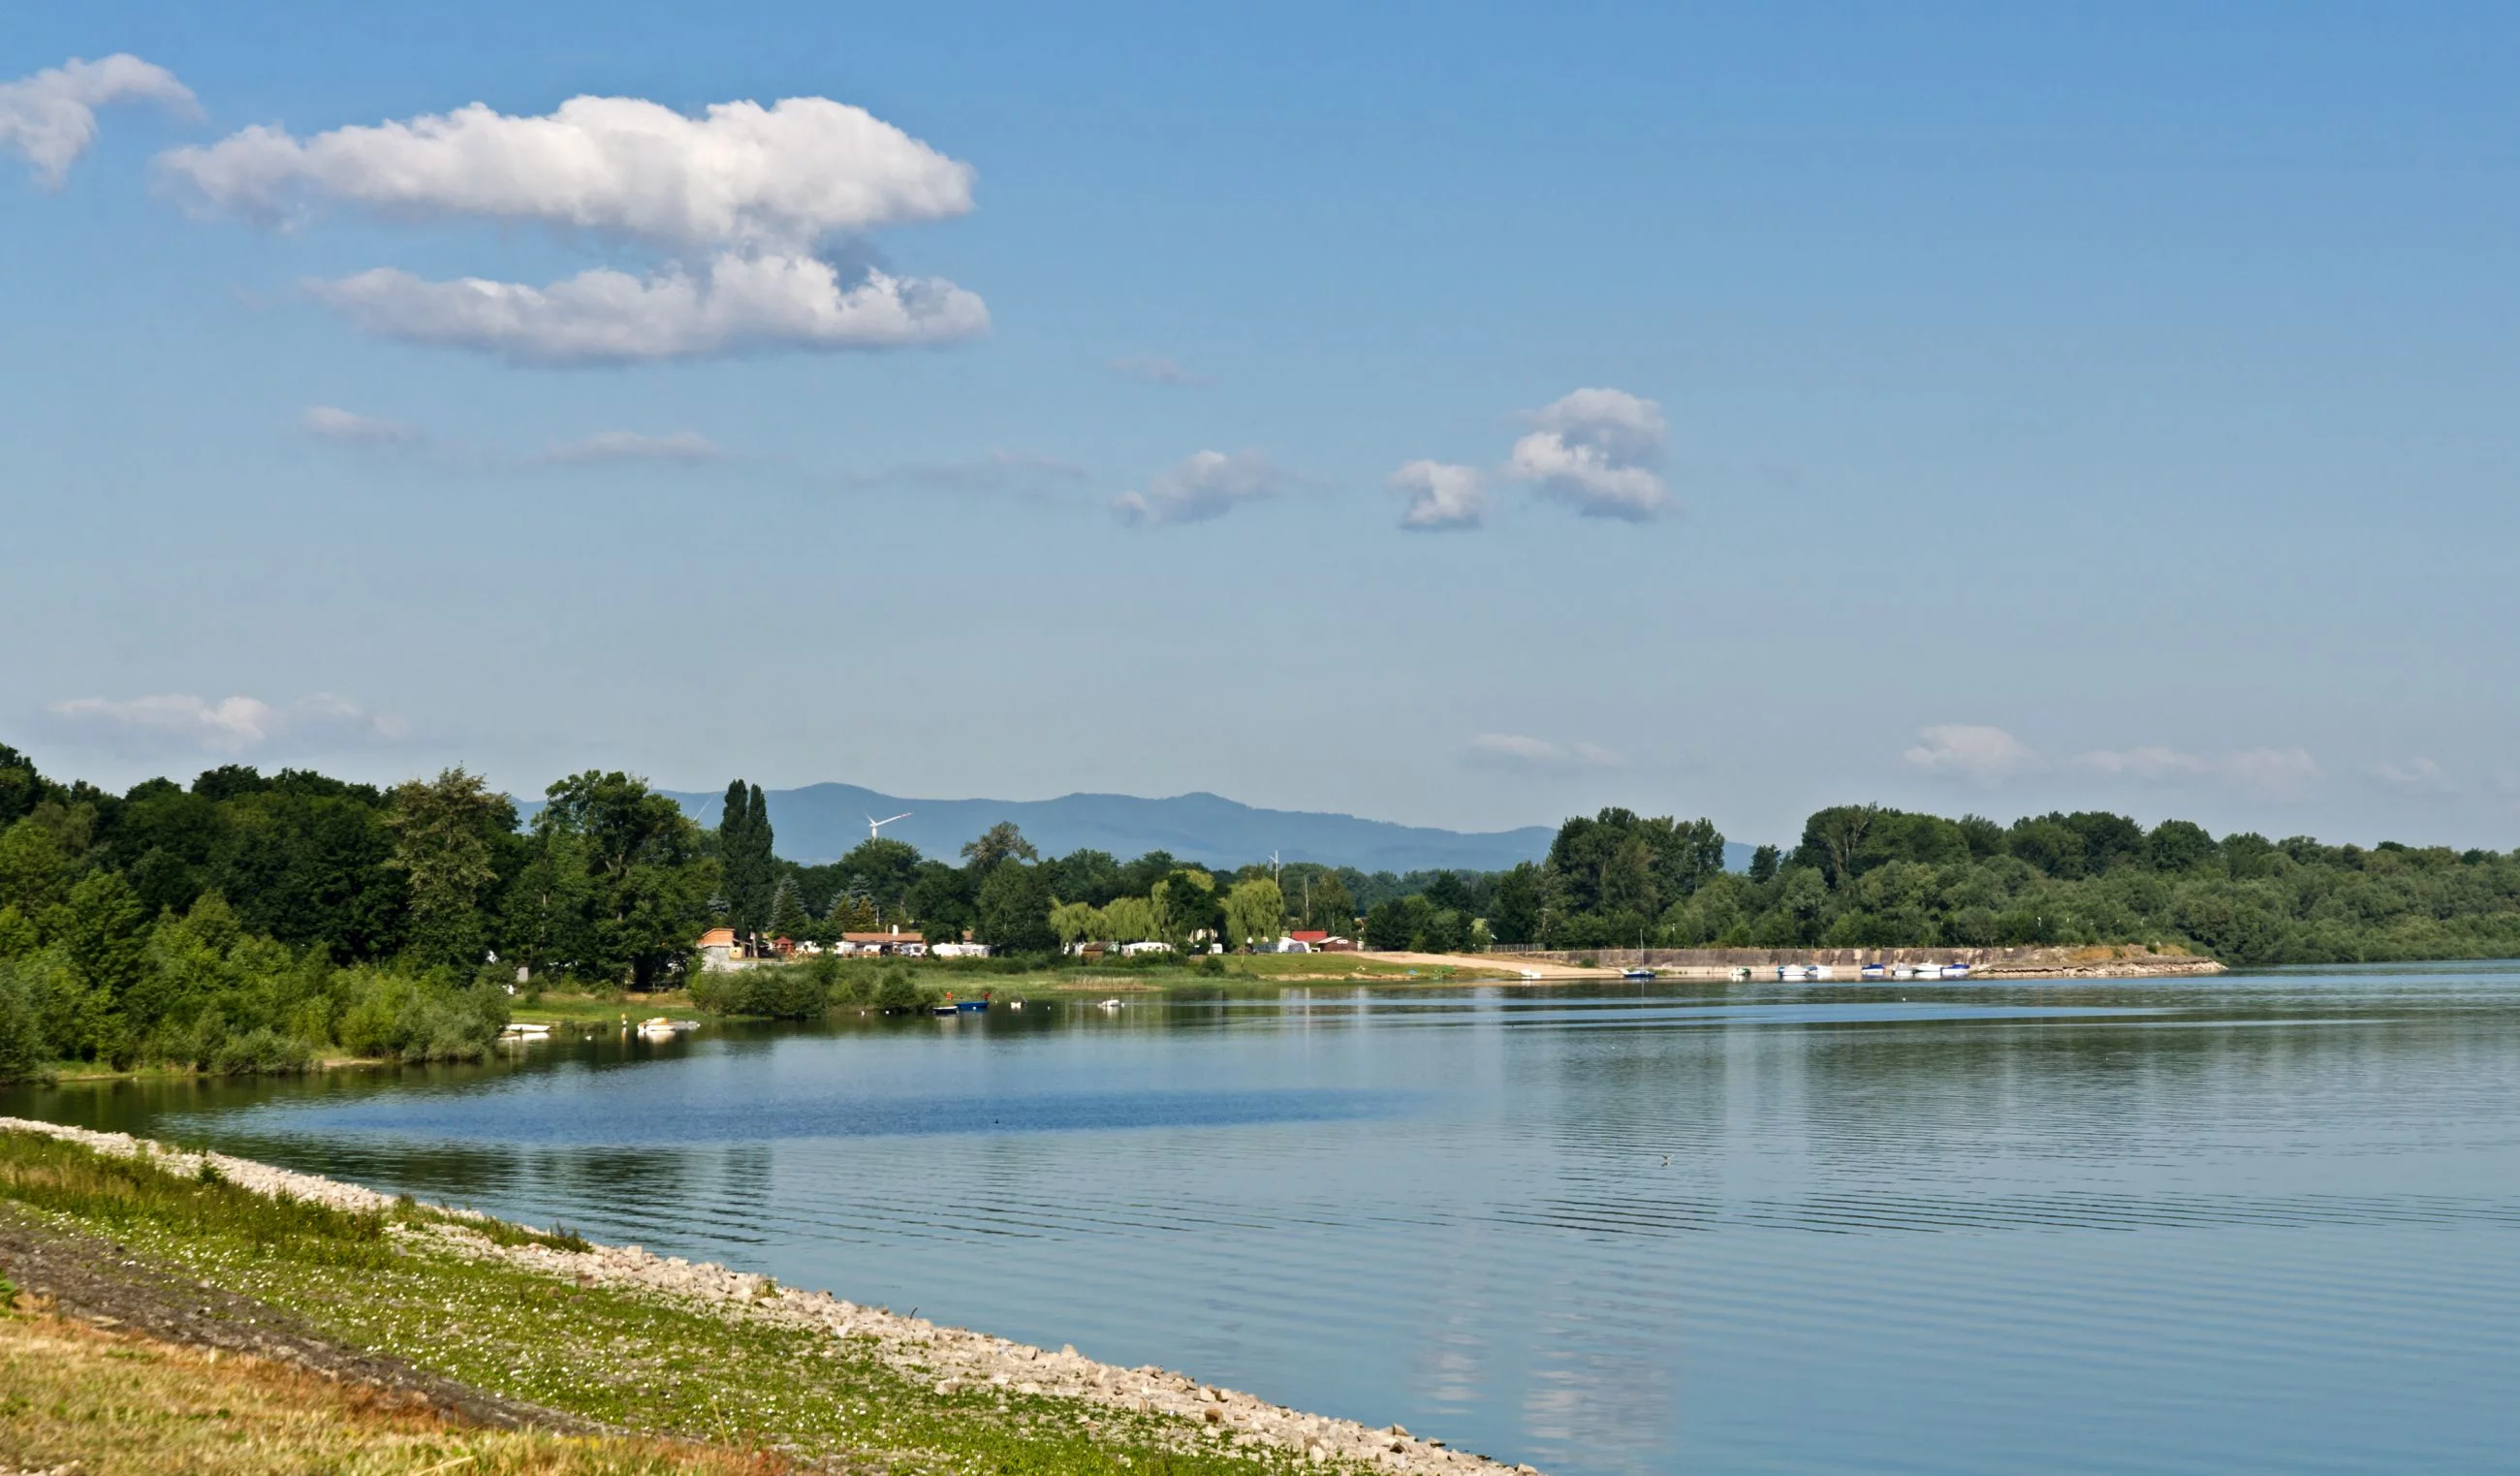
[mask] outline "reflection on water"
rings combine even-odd
[[[2496,965],[2303,972],[2210,981],[1330,992],[796,1029],[730,1027],[656,1046],[605,1033],[480,1068],[15,1093],[0,1109],[158,1134],[747,1269],[1126,1364],[1159,1363],[1297,1405],[1422,1430],[1561,1473],[1736,1469],[1995,1471],[2520,1470],[2520,971]]]

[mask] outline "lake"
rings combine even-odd
[[[2520,967],[2462,963],[2152,981],[1356,990],[996,1010],[985,1018],[847,1021],[830,1028],[717,1027],[681,1042],[564,1041],[487,1066],[251,1082],[0,1091],[0,1110],[158,1135],[698,1259],[1124,1364],[1157,1364],[1303,1409],[1388,1423],[1553,1473],[2520,1471]]]

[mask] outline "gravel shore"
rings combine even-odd
[[[1437,1473],[1537,1473],[1448,1448],[1440,1438],[1305,1413],[1155,1367],[1124,1367],[1093,1362],[1069,1347],[1054,1352],[853,1303],[823,1292],[781,1287],[768,1277],[621,1245],[572,1252],[530,1244],[503,1246],[457,1224],[396,1227],[398,1233],[431,1237],[468,1255],[495,1260],[584,1284],[632,1288],[710,1308],[719,1314],[869,1341],[883,1361],[945,1393],[991,1390],[1073,1400],[1121,1409],[1174,1415],[1207,1428],[1214,1439],[1275,1446],[1320,1461],[1371,1462],[1386,1469]],[[196,1175],[205,1160],[234,1184],[262,1193],[317,1202],[351,1211],[388,1211],[395,1197],[366,1187],[217,1153],[180,1150],[125,1135],[0,1116],[0,1130],[44,1134],[118,1156],[148,1156],[178,1175]]]

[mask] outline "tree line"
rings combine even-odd
[[[520,827],[515,804],[461,768],[385,789],[293,769],[267,776],[241,764],[206,770],[188,785],[154,778],[121,794],[44,777],[23,753],[0,743],[0,1079],[35,1074],[60,1061],[184,1065],[216,1071],[296,1070],[329,1053],[429,1059],[478,1056],[507,1021],[507,989],[518,972],[644,988],[667,982],[681,970],[717,886],[710,839],[667,798],[621,773],[587,772],[553,783],[530,827]]]
[[[686,980],[703,928],[808,941],[895,928],[933,941],[971,938],[1006,954],[1047,956],[1083,941],[1265,946],[1285,928],[1342,933],[1374,948],[1449,951],[1494,943],[1586,949],[1625,946],[1871,947],[2144,943],[2181,945],[2238,965],[2520,955],[2520,855],[2384,842],[2367,849],[2085,812],[1996,822],[1848,804],[1814,813],[1794,847],[1759,847],[1743,872],[1725,869],[1725,838],[1711,823],[1608,809],[1562,824],[1545,858],[1501,872],[1367,872],[1307,863],[1215,871],[1158,851],[1126,861],[1091,848],[1046,858],[1010,824],[993,827],[946,862],[896,839],[870,838],[836,861],[807,866],[781,857],[760,787],[731,783],[719,826],[704,829],[638,777],[593,769],[551,783],[531,817],[461,767],[383,789],[299,770],[213,767],[185,784],[154,778],[118,794],[44,777],[24,754],[0,744],[0,1077],[63,1059],[185,1063],[217,1070],[288,1069],[334,1051],[425,1058],[476,1052],[505,1021],[509,983],[653,989]]]
[[[1498,874],[1488,922],[1496,941],[1563,947],[1844,947],[2176,944],[2239,966],[2520,955],[2520,854],[2382,842],[2369,848],[2238,831],[2218,837],[2197,824],[2172,818],[2149,827],[2111,812],[2048,813],[2003,825],[1974,814],[1957,820],[1870,805],[1838,805],[1812,814],[1794,847],[1760,846],[1742,872],[1722,869],[1723,838],[1707,821],[1648,820],[1617,808],[1565,822],[1545,860]],[[1430,890],[1425,911],[1440,917],[1441,903]]]

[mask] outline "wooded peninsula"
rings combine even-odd
[[[219,766],[184,784],[154,778],[120,794],[47,778],[19,750],[0,744],[0,1081],[77,1061],[236,1072],[297,1070],[328,1057],[476,1058],[508,1020],[511,986],[650,991],[693,983],[703,931],[820,945],[878,930],[988,946],[996,967],[1056,968],[1088,943],[1255,950],[1295,929],[1352,937],[1370,949],[1450,954],[1491,947],[1972,947],[2144,944],[2188,950],[2235,966],[2520,956],[2520,853],[2318,843],[2086,811],[1994,823],[1850,804],[1814,813],[1794,847],[1761,846],[1743,872],[1725,870],[1725,838],[1712,824],[1609,809],[1563,823],[1545,858],[1500,872],[1376,872],[1307,863],[1216,870],[1157,851],[1127,861],[1092,849],[1045,858],[1010,824],[990,827],[949,862],[882,837],[811,867],[780,857],[762,790],[738,781],[711,830],[637,777],[592,770],[554,783],[527,823],[515,802],[460,768],[385,789],[303,771]]]

